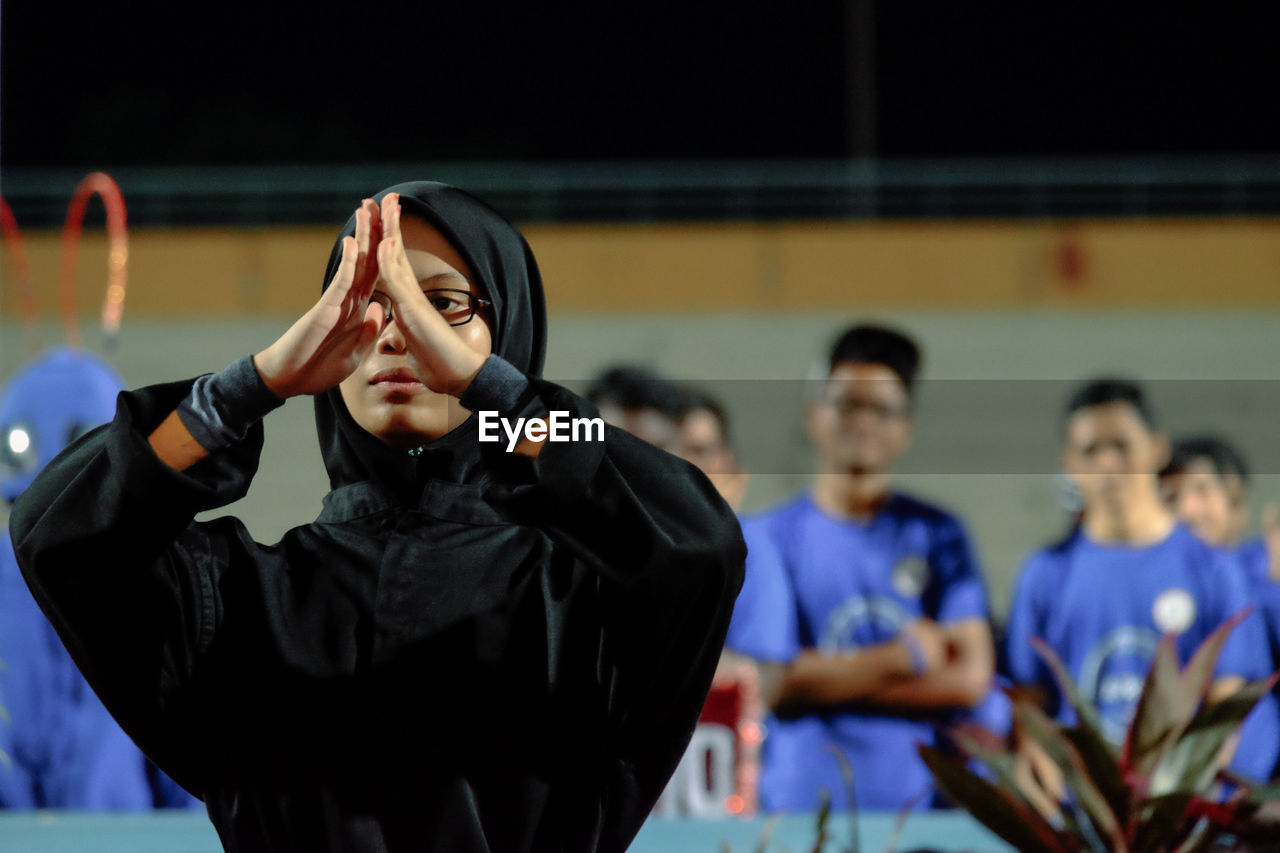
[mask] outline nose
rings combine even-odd
[[[378,350],[384,353],[396,354],[405,352],[406,344],[403,333],[389,311],[384,319],[384,323],[377,342]]]
[[[1129,467],[1126,454],[1118,448],[1107,448],[1099,452],[1095,460],[1098,473],[1113,474],[1119,474],[1128,473]]]

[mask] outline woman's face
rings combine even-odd
[[[392,316],[358,368],[339,385],[344,402],[356,423],[375,436],[396,447],[409,449],[440,437],[465,421],[471,413],[462,407],[456,398],[429,390],[421,380],[425,378],[424,370],[407,350],[405,339],[396,321],[393,304]],[[435,228],[422,220],[405,214],[400,223],[406,256],[423,290],[445,289],[462,290],[480,296],[471,271],[453,246]],[[491,320],[485,309],[478,309],[470,321],[451,328],[473,351],[485,356],[492,352]],[[375,289],[384,293],[389,289],[380,278]]]

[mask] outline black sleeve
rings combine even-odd
[[[537,525],[599,574],[607,591],[603,630],[611,668],[606,676],[622,752],[659,775],[659,790],[681,755],[705,699],[723,644],[733,605],[742,583],[746,550],[737,518],[704,475],[692,465],[621,430],[606,426],[603,441],[547,442],[529,466],[523,482],[506,482],[499,497],[524,521]],[[470,411],[493,410],[504,416],[561,411],[572,417],[599,417],[592,404],[554,383],[528,379],[506,363],[492,356],[461,401]]]
[[[152,430],[189,394],[191,380],[121,393],[114,420],[81,438],[53,459],[14,504],[9,523],[16,556],[26,582],[79,668],[124,729],[181,784],[196,792],[201,788],[196,764],[187,753],[193,746],[179,733],[194,712],[192,682],[201,654],[211,641],[218,614],[215,582],[232,549],[251,543],[239,522],[192,523],[196,512],[224,505],[243,496],[256,469],[264,431],[257,424],[242,443],[215,453],[184,472],[174,471],[155,456],[146,440]],[[232,535],[212,536],[215,527]]]

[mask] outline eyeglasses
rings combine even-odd
[[[910,408],[906,406],[895,406],[878,401],[846,397],[823,398],[822,403],[841,417],[851,417],[865,411],[876,420],[884,422],[901,419],[910,415]]]
[[[475,295],[469,291],[454,289],[430,289],[422,292],[428,301],[451,326],[460,326],[469,322],[478,310],[489,309],[492,305],[491,301]],[[381,291],[374,291],[369,300],[380,304],[384,311],[384,322],[389,322],[393,317],[393,302],[389,295]]]

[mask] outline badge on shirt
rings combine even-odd
[[[1159,594],[1153,603],[1152,618],[1157,628],[1164,633],[1178,635],[1190,628],[1196,616],[1196,607],[1194,599],[1188,591],[1182,588],[1170,588]]]
[[[915,598],[921,595],[929,579],[930,569],[927,563],[922,557],[913,554],[903,557],[893,568],[891,574],[891,582],[895,591],[904,598]]]

